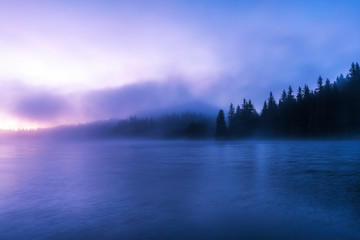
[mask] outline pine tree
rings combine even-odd
[[[323,80],[321,76],[320,75],[317,81],[317,87],[316,91],[320,93],[321,91],[322,93],[323,87]]]
[[[325,94],[330,94],[331,90],[331,84],[329,79],[326,79],[325,86],[324,85],[324,90]]]
[[[278,107],[276,102],[273,96],[272,92],[270,92],[270,95],[268,99],[268,106],[269,112],[272,112],[273,113],[277,111],[277,107]]]
[[[279,106],[280,104],[281,103],[285,103],[287,98],[287,95],[284,89],[282,92],[282,93],[281,97],[279,101]]]
[[[306,86],[305,84],[304,89],[304,100],[309,100],[310,96],[310,90],[307,84]]]
[[[263,118],[267,118],[266,117],[268,110],[268,106],[266,101],[264,101],[263,107],[261,111],[261,115],[259,115]]]
[[[269,98],[264,103],[259,117],[251,101],[244,99],[241,105],[234,110],[234,106],[231,103],[228,118],[234,122],[234,127],[233,136],[240,137],[250,136],[260,125],[266,134],[282,134],[285,136],[306,136],[313,137],[330,135],[331,134],[360,135],[360,67],[359,63],[352,63],[349,72],[346,77],[342,74],[337,77],[335,82],[331,83],[328,78],[323,84],[323,79],[320,75],[317,80],[317,85],[314,90],[310,90],[307,84],[303,88],[299,87],[295,97],[291,85],[286,93],[284,89],[277,104],[271,91]],[[222,132],[218,129],[226,129],[225,121],[222,121],[221,113],[218,118],[221,123],[217,124],[217,132]]]
[[[297,94],[296,99],[298,103],[301,103],[303,98],[303,95],[301,87],[299,87],[298,90]]]
[[[215,135],[216,139],[222,139],[226,138],[227,134],[227,129],[225,121],[224,111],[223,110],[219,110],[218,115],[216,120],[216,124]]]
[[[293,103],[294,99],[292,87],[290,86],[289,86],[286,99],[289,104]]]
[[[233,104],[234,103],[231,103],[229,108],[228,117],[229,128],[231,128],[231,126],[233,123],[235,116],[235,110]]]

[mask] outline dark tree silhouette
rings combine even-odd
[[[233,105],[231,102],[228,114],[228,115],[229,131],[233,131],[234,127],[235,114],[235,110]]]
[[[182,113],[178,114],[164,115],[155,119],[151,118],[141,118],[133,117],[119,122],[113,131],[113,135],[119,137],[156,138],[208,138],[213,137],[215,125],[213,121],[213,117],[209,117],[204,115],[193,113]]]
[[[321,76],[320,75],[317,81],[317,87],[316,91],[320,93],[323,89],[323,80]]]
[[[241,107],[238,105],[235,111],[232,103],[228,114],[229,124],[228,137],[233,138],[247,137],[260,133],[264,136],[305,137],[350,136],[360,136],[360,67],[358,63],[352,63],[349,72],[346,77],[342,74],[332,83],[327,78],[324,85],[323,77],[319,76],[315,90],[310,90],[307,84],[303,88],[299,87],[295,97],[291,86],[289,86],[287,93],[284,89],[277,105],[271,91],[268,100],[264,102],[260,117],[257,113],[251,101],[244,99]]]
[[[215,135],[216,139],[222,139],[227,137],[227,129],[225,121],[224,111],[220,109],[216,120],[216,124]]]

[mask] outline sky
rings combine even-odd
[[[281,91],[290,85],[296,88],[305,84],[313,88],[319,75],[332,81],[341,73],[347,74],[351,62],[360,61],[359,1],[337,1],[333,0],[299,1],[255,0],[251,1],[189,0],[131,0],[127,1],[103,0],[64,0],[42,1],[0,0],[0,86],[2,90],[0,97],[0,128],[7,129],[48,127],[64,124],[72,124],[111,119],[126,118],[132,115],[146,115],[186,111],[213,113],[220,108],[227,109],[230,102],[241,103],[243,98],[251,98],[258,111],[271,90],[278,100]]]

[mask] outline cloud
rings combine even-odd
[[[30,122],[42,123],[51,122],[55,123],[65,116],[70,115],[75,111],[67,95],[63,94],[55,89],[51,89],[42,87],[37,87],[26,84],[20,81],[14,81],[4,80],[0,82],[2,91],[0,98],[0,105],[2,115],[10,116]]]
[[[22,119],[32,123],[37,123],[46,126],[52,126],[60,124],[87,122],[110,119],[122,119],[133,115],[144,116],[156,116],[160,114],[170,114],[188,111],[214,114],[217,108],[198,97],[189,90],[191,87],[186,85],[186,82],[179,79],[170,79],[161,83],[158,81],[150,81],[142,83],[132,84],[120,87],[100,89],[88,91],[67,93],[61,92],[56,89],[51,89],[28,86],[19,82],[9,82],[1,87],[5,90],[0,98],[2,110],[16,119]]]
[[[350,1],[346,4],[338,0],[312,2],[306,1],[299,2],[262,0],[256,1],[175,1],[142,0],[128,1],[93,0],[72,2],[56,0],[50,3],[41,0],[29,5],[26,1],[3,3],[4,14],[0,16],[1,43],[0,78],[22,78],[27,86],[13,86],[12,91],[3,90],[6,99],[1,101],[3,111],[29,120],[54,123],[77,122],[110,118],[120,118],[132,115],[198,107],[200,111],[206,109],[206,105],[227,108],[230,102],[241,103],[243,98],[251,98],[259,111],[270,90],[278,98],[282,89],[292,85],[293,89],[306,84],[313,87],[319,74],[332,80],[341,73],[346,73],[352,61],[359,61],[360,49],[360,32],[356,24],[359,20],[359,2]],[[174,79],[168,76],[182,76]]]
[[[152,82],[148,82],[146,83],[138,83],[116,88],[111,88],[100,90],[96,90],[85,94],[82,99],[82,104],[81,108],[86,115],[93,116],[102,116],[107,118],[117,116],[124,117],[151,109],[155,109],[170,105],[188,98],[190,97],[190,94],[185,87],[177,83],[166,83],[164,84]]]
[[[171,113],[185,111],[193,111],[207,113],[211,112],[215,108],[205,102],[204,100],[200,99],[190,91],[191,86],[186,86],[186,82],[178,79],[169,79],[161,83],[157,81],[133,84],[117,88],[111,88],[100,90],[91,91],[83,95],[81,99],[81,104],[82,114],[90,118],[95,119],[100,117],[105,118],[125,118],[132,115],[151,115],[163,113]]]
[[[13,108],[11,110],[14,114],[18,116],[29,120],[40,121],[52,121],[57,119],[65,114],[71,114],[69,105],[68,100],[61,96],[53,95],[49,93],[44,92],[40,92],[34,94],[22,96],[15,100],[13,104]]]

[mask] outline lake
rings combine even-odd
[[[0,143],[0,239],[291,239],[360,239],[360,141],[245,141],[227,142],[205,141],[145,141],[132,141],[47,142],[43,141]]]

